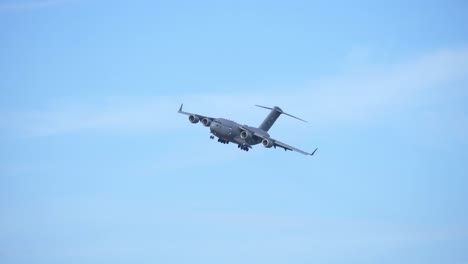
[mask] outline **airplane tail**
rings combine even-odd
[[[265,131],[268,131],[273,125],[280,115],[283,114],[294,118],[300,120],[304,122],[308,122],[307,121],[286,113],[280,108],[276,106],[273,107],[273,108],[257,105],[255,106],[259,107],[271,110],[271,111],[269,114],[262,123],[259,128]]]

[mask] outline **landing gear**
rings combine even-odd
[[[225,144],[229,144],[229,141],[227,140],[222,139],[218,139],[218,142]]]
[[[247,153],[249,150],[249,148],[247,146],[239,144],[238,147],[239,148],[242,150],[246,151]]]
[[[212,135],[210,135],[210,139],[214,139],[214,136]]]

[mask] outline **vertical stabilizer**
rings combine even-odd
[[[268,131],[273,125],[278,118],[283,112],[280,107],[275,106],[272,108],[267,107],[259,106],[260,107],[272,110],[261,124],[259,128],[265,131]]]

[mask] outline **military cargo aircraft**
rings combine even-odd
[[[286,113],[279,107],[275,106],[273,108],[257,105],[259,107],[272,110],[258,128],[240,124],[230,120],[222,118],[215,118],[202,115],[185,112],[183,110],[183,105],[182,103],[178,112],[178,113],[187,115],[190,122],[194,124],[200,122],[205,126],[210,128],[211,135],[210,136],[211,139],[218,138],[218,142],[225,144],[231,142],[237,144],[239,149],[247,151],[252,148],[252,146],[261,143],[265,148],[278,147],[282,148],[286,151],[288,150],[297,152],[305,155],[312,156],[317,150],[317,148],[311,153],[306,152],[288,145],[270,137],[268,131],[273,125],[279,116],[283,114],[305,122],[306,121]]]

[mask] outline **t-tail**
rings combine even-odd
[[[268,131],[273,125],[280,115],[283,114],[294,118],[300,120],[304,122],[308,122],[307,121],[286,113],[280,108],[278,106],[274,106],[273,108],[257,105],[256,106],[267,109],[271,110],[271,112],[269,114],[261,124],[259,128],[265,131]]]

